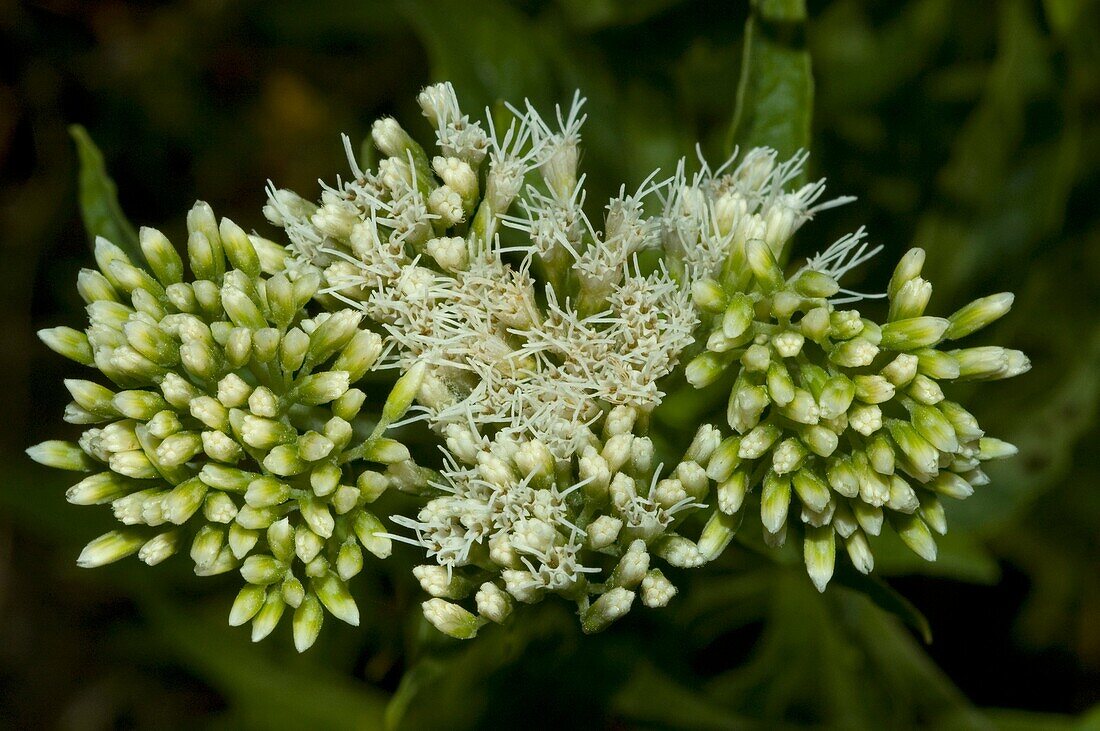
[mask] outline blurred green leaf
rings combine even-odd
[[[762,728],[761,724],[731,711],[698,691],[670,677],[648,662],[641,662],[634,669],[629,679],[611,701],[612,711],[636,723],[655,724],[663,728],[705,731],[729,729],[747,729]]]
[[[70,133],[75,143],[80,161],[79,184],[79,199],[82,216],[89,241],[94,244],[96,237],[101,236],[120,247],[134,262],[143,262],[135,229],[125,216],[118,202],[116,186],[107,171],[103,155],[84,128],[79,125],[71,125]]]
[[[878,577],[866,575],[857,571],[847,563],[842,563],[837,569],[832,583],[862,594],[883,610],[897,617],[916,631],[921,637],[925,644],[932,644],[932,629],[926,617],[907,599]]]
[[[385,713],[385,728],[389,730],[443,728],[454,729],[477,728],[500,688],[499,673],[522,657],[525,650],[538,639],[570,631],[573,618],[560,611],[561,607],[540,605],[533,607],[523,607],[515,619],[503,626],[492,625],[482,629],[475,641],[452,640],[443,636],[419,616],[415,617],[418,626],[431,634],[420,655],[405,673]]]
[[[234,724],[257,729],[375,729],[380,728],[388,699],[383,692],[314,663],[305,668],[282,662],[272,648],[250,644],[241,630],[231,631],[227,624],[200,621],[191,613],[180,610],[178,602],[152,595],[144,600],[144,608],[160,631],[159,639],[167,650],[221,692],[231,702]]]
[[[739,145],[743,148],[762,146],[773,147],[784,158],[809,147],[814,90],[810,56],[803,46],[800,36],[806,15],[804,0],[762,0],[756,3],[745,27],[743,56],[729,146]]]
[[[570,21],[577,26],[586,29],[593,29],[634,24],[639,23],[653,16],[685,3],[687,0],[559,0],[558,4],[562,7]]]
[[[895,619],[860,592],[832,588],[820,595],[798,568],[773,571],[767,626],[748,663],[718,676],[706,686],[709,695],[736,711],[772,724],[795,723],[802,725],[857,729],[922,727],[959,721],[973,725],[980,723],[980,716]]]
[[[478,3],[476,10],[460,0],[401,0],[399,6],[407,20],[427,46],[431,62],[433,79],[451,81],[463,103],[464,110],[476,117],[481,117],[481,110],[501,98],[519,105],[526,96],[546,105],[552,92],[551,77],[539,35],[517,10],[498,0],[487,0]]]

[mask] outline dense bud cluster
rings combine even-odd
[[[801,540],[809,576],[822,591],[832,576],[838,535],[858,571],[873,569],[870,539],[888,523],[918,555],[935,559],[934,534],[947,530],[941,497],[963,498],[988,481],[981,464],[1016,451],[981,430],[973,416],[942,391],[942,382],[1009,378],[1031,367],[1018,350],[950,345],[1006,314],[1013,300],[1007,293],[980,299],[946,318],[925,314],[932,286],[920,276],[924,252],[906,253],[889,284],[887,321],[880,325],[843,305],[869,296],[841,288],[842,276],[872,256],[860,232],[843,238],[790,275],[783,269],[793,235],[818,213],[851,199],[823,200],[824,180],[791,188],[807,161],[804,152],[780,163],[774,150],[758,148],[688,176],[684,160],[667,179],[652,173],[630,194],[624,186],[606,205],[601,227],[590,221],[579,163],[582,98],[548,124],[528,103],[502,131],[464,115],[449,83],[424,88],[418,99],[438,146],[431,155],[392,118],[375,121],[370,137],[382,156],[375,169],[363,170],[345,136],[351,175],[323,188],[318,202],[270,186],[264,214],[290,240],[286,250],[196,205],[188,216],[190,281],[173,246],[157,230],[141,230],[142,264],[101,238],[95,248],[100,271],[82,271],[78,283],[91,322],[84,332],[62,327],[40,333],[51,349],[101,372],[114,386],[73,379],[66,421],[89,426],[77,443],[53,441],[30,448],[31,457],[50,466],[93,473],[68,491],[74,504],[110,504],[124,527],[90,542],[78,561],[92,567],[133,554],[152,565],[183,548],[203,576],[238,569],[247,583],[230,613],[233,625],[251,620],[255,640],[267,635],[290,606],[298,649],[313,644],[325,610],[354,625],[359,613],[345,583],[362,569],[365,551],[384,559],[397,539],[424,552],[412,574],[429,596],[422,613],[441,631],[463,639],[552,594],[575,603],[584,631],[600,631],[640,603],[663,607],[678,591],[655,564],[692,569],[715,559],[729,546],[746,513],[758,509],[768,545]],[[655,442],[678,456],[691,434],[650,434],[670,376],[678,373],[696,388],[729,382],[728,438],[712,425],[701,425],[673,470],[657,463]],[[416,465],[404,445],[382,435],[411,409],[432,431],[444,455],[437,471]],[[415,515],[376,515],[367,507],[391,486],[416,495]],[[382,405],[354,385],[379,364],[401,374]]]
[[[553,593],[576,602],[585,632],[599,631],[629,611],[637,593],[646,607],[664,606],[677,591],[659,569],[651,566],[651,556],[676,567],[698,567],[717,554],[721,547],[692,541],[676,532],[684,517],[699,508],[710,487],[703,467],[720,438],[712,427],[702,427],[681,462],[665,477],[654,461],[654,447],[650,438],[634,434],[638,415],[633,409],[619,406],[602,421],[602,439],[585,429],[585,445],[574,459],[560,460],[538,440],[516,440],[500,435],[491,442],[458,425],[447,430],[447,442],[453,456],[441,495],[427,502],[414,519],[395,517],[394,521],[412,530],[433,564],[419,566],[414,572],[426,592],[435,597],[424,605],[426,616],[443,631],[459,637],[471,637],[484,621],[504,622],[515,602],[534,603]],[[473,595],[474,613],[445,601],[466,599]]]
[[[915,553],[930,561],[937,557],[933,533],[943,534],[947,527],[941,496],[961,500],[989,481],[980,463],[1014,454],[1015,447],[985,434],[969,411],[945,397],[941,382],[1008,378],[1027,371],[1031,364],[1022,352],[996,347],[944,348],[945,344],[969,335],[1007,313],[1013,299],[1009,293],[979,299],[945,319],[924,314],[932,288],[920,275],[925,252],[914,248],[902,258],[888,287],[888,319],[882,326],[829,300],[842,291],[836,277],[864,254],[859,234],[842,240],[790,277],[784,277],[772,248],[764,239],[747,239],[736,256],[745,264],[729,268],[723,282],[702,278],[695,285],[696,302],[712,314],[706,350],[687,366],[687,378],[697,387],[707,386],[731,368],[735,376],[728,403],[727,421],[734,434],[723,441],[707,466],[707,475],[717,482],[717,503],[723,512],[734,516],[747,504],[746,494],[759,487],[759,512],[766,542],[781,546],[791,526],[798,526],[808,573],[822,591],[833,574],[837,535],[857,570],[867,573],[874,567],[868,536],[878,536],[886,521]]]
[[[78,558],[80,566],[95,567],[134,554],[152,566],[179,551],[188,551],[199,576],[238,570],[247,583],[234,604],[230,620],[235,625],[251,620],[254,640],[269,634],[287,607],[294,609],[294,637],[299,650],[312,644],[321,625],[323,607],[342,620],[358,624],[358,610],[344,583],[363,567],[363,550],[383,559],[391,552],[380,521],[365,507],[391,485],[391,475],[367,468],[368,461],[410,474],[408,450],[381,432],[407,408],[419,386],[419,371],[409,373],[396,387],[379,422],[359,414],[368,394],[352,386],[377,362],[383,346],[380,335],[359,328],[361,313],[351,310],[305,314],[321,282],[317,274],[284,272],[282,247],[246,233],[227,218],[218,223],[208,205],[198,202],[188,216],[187,252],[194,280],[185,279],[183,260],[161,232],[146,228],[139,233],[146,264],[133,263],[119,248],[101,238],[94,247],[99,270],[82,270],[77,287],[87,303],[89,327],[83,332],[62,326],[39,333],[53,350],[100,372],[112,385],[77,379],[65,381],[73,400],[64,413],[67,422],[89,426],[77,442],[49,441],[28,450],[33,458],[50,466],[92,473],[68,490],[68,501],[82,505],[109,504],[123,527],[91,541]]]

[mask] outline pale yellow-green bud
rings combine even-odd
[[[440,598],[433,598],[422,603],[422,610],[426,619],[441,632],[457,639],[470,639],[474,637],[484,621],[464,608]]]
[[[582,628],[585,633],[595,633],[607,628],[612,623],[629,612],[635,596],[634,592],[618,586],[603,594],[582,614]]]
[[[975,300],[954,313],[949,317],[950,325],[944,337],[954,340],[962,338],[987,326],[1006,314],[1010,310],[1014,300],[1014,295],[1010,293],[999,293]]]
[[[925,253],[923,249],[913,247],[899,260],[887,289],[887,294],[892,300],[906,283],[919,277],[925,260]]]
[[[770,533],[776,533],[782,528],[786,521],[791,495],[791,479],[787,476],[781,476],[769,471],[764,479],[761,497],[761,519],[764,526]]]
[[[293,619],[293,637],[296,650],[301,653],[308,649],[314,644],[322,626],[324,615],[321,603],[313,593],[307,593],[296,610]]]
[[[833,528],[829,526],[817,527],[807,526],[803,547],[804,559],[809,576],[819,592],[824,592],[833,574],[835,563],[835,536]]]
[[[285,602],[280,591],[276,589],[267,590],[265,601],[253,619],[251,638],[253,642],[258,642],[270,634],[276,627],[285,609]]]
[[[337,618],[353,626],[358,626],[360,618],[359,610],[346,585],[335,573],[330,571],[321,576],[313,579],[312,583],[313,589],[319,599],[326,609]]]
[[[700,309],[716,314],[724,311],[727,304],[727,297],[720,284],[712,279],[698,279],[692,285],[692,293],[694,302]]]
[[[715,510],[710,517],[702,530],[698,543],[699,551],[707,561],[712,561],[722,554],[733,538],[740,523],[740,518],[726,513],[720,510]]]

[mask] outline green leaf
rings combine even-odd
[[[874,576],[862,574],[845,562],[838,566],[832,583],[859,593],[871,600],[878,607],[894,615],[918,632],[925,644],[931,644],[932,640],[931,626],[926,617],[907,599],[882,580]]]
[[[403,0],[398,7],[426,47],[431,61],[433,80],[450,80],[457,91],[464,112],[480,119],[482,109],[501,98],[517,104],[527,96],[534,101],[545,104],[551,91],[551,76],[537,29],[519,12],[504,2],[485,0],[474,9],[467,3],[456,0]]]
[[[180,610],[178,603],[154,592],[142,597],[142,607],[158,636],[161,647],[216,688],[229,702],[237,721],[247,727],[275,729],[312,728],[380,728],[387,699],[385,693],[364,683],[356,682],[337,671],[319,665],[311,658],[276,656],[270,648],[254,645],[239,631],[232,631],[223,623],[198,618],[193,612]]]
[[[80,168],[78,180],[81,212],[88,238],[92,244],[99,235],[120,247],[134,262],[143,262],[135,229],[125,216],[118,202],[116,186],[108,174],[102,153],[92,140],[85,128],[79,125],[72,125],[69,130],[76,146],[80,162]]]
[[[504,670],[522,657],[531,644],[541,639],[569,636],[575,620],[560,606],[540,605],[536,607],[524,607],[522,614],[503,626],[487,625],[474,641],[451,640],[430,627],[421,616],[416,618],[418,632],[428,632],[420,641],[418,657],[405,673],[385,712],[386,730],[438,728],[459,729],[483,727],[486,713],[493,711],[494,702],[509,684]]]
[[[750,719],[734,713],[698,690],[675,680],[647,662],[641,662],[636,667],[630,679],[610,701],[612,709],[618,714],[634,722],[641,722],[663,728],[706,730],[759,728],[760,724]]]
[[[738,145],[742,147],[768,146],[777,150],[781,157],[789,157],[799,150],[809,148],[814,91],[810,56],[801,39],[806,14],[804,0],[763,0],[754,4],[753,12],[746,23],[741,72],[733,121],[730,132],[728,148]]]

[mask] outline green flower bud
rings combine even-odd
[[[928,483],[927,487],[932,490],[941,495],[957,499],[964,499],[973,494],[973,487],[962,477],[952,472],[940,472],[937,476]]]
[[[59,440],[49,440],[29,448],[25,451],[31,459],[41,464],[58,469],[87,472],[97,467],[97,463],[77,445],[70,442]]]
[[[1014,295],[1010,293],[999,293],[975,300],[954,313],[949,317],[950,325],[944,337],[953,340],[959,339],[987,326],[1006,314],[1010,310],[1014,300]]]
[[[716,509],[711,515],[703,529],[698,544],[699,550],[707,561],[712,561],[722,554],[733,538],[740,524],[740,519]]]
[[[809,576],[819,592],[824,592],[833,574],[835,563],[835,536],[833,528],[829,526],[817,527],[809,526],[806,530],[805,539],[803,545],[805,562]]]
[[[791,496],[791,477],[781,476],[769,471],[764,478],[761,499],[761,519],[764,526],[770,533],[777,533],[785,524]]]
[[[802,503],[815,512],[821,512],[825,510],[830,498],[829,488],[821,478],[808,469],[802,469],[794,473],[791,481],[795,491]]]
[[[633,591],[621,587],[614,588],[603,594],[582,614],[582,628],[584,632],[590,634],[604,630],[612,623],[629,612],[635,595]],[[468,620],[465,627],[469,627]],[[450,632],[454,636],[458,636]]]
[[[731,392],[727,415],[729,426],[739,433],[743,433],[754,427],[758,422],[763,410],[770,404],[770,399],[766,390],[760,386],[744,386]]]
[[[942,339],[950,323],[946,319],[926,316],[922,316],[889,322],[882,327],[882,338],[878,346],[892,350],[901,350],[905,351],[928,347],[937,343]]]
[[[831,363],[847,368],[856,368],[870,365],[878,353],[878,347],[863,338],[857,337],[837,344],[830,352],[828,358]]]
[[[897,533],[904,543],[915,553],[926,561],[935,561],[937,554],[936,544],[927,526],[919,516],[913,515],[897,514],[892,522]]]
[[[780,406],[785,406],[793,400],[795,395],[795,386],[785,366],[779,361],[770,363],[767,373],[767,387],[770,400]]]
[[[251,638],[253,642],[257,642],[268,636],[276,627],[285,609],[285,602],[279,590],[269,590],[266,594],[265,601],[253,620]]]
[[[68,327],[58,327],[39,330],[37,334],[44,344],[52,350],[60,355],[83,365],[93,365],[94,359],[91,346],[87,336],[83,333]]]
[[[754,317],[754,305],[751,299],[745,295],[737,293],[730,298],[723,315],[721,328],[724,335],[731,340],[739,338],[748,331]]]
[[[295,612],[293,620],[293,633],[295,648],[300,653],[305,651],[313,645],[320,631],[323,622],[324,614],[321,603],[313,593],[307,593]]]
[[[895,390],[893,384],[882,375],[855,375],[852,380],[856,398],[865,403],[872,404],[880,404],[891,400],[894,396]]]
[[[906,283],[919,277],[925,260],[925,253],[922,248],[912,248],[899,260],[887,289],[887,293],[890,299],[894,299]]]
[[[932,284],[919,277],[905,282],[891,299],[888,317],[888,321],[895,321],[918,317],[924,313],[932,292]]]
[[[248,585],[241,589],[233,603],[229,618],[229,625],[234,626],[239,626],[255,617],[264,605],[266,590],[261,586]]]
[[[354,517],[352,523],[353,530],[363,547],[379,558],[385,558],[389,556],[392,550],[392,540],[385,536],[385,528],[379,519],[367,510],[360,510]]]
[[[337,618],[353,626],[358,626],[360,618],[359,610],[346,585],[336,574],[330,571],[312,581],[313,590],[326,609]]]
[[[1001,459],[1013,456],[1018,452],[1017,447],[1009,443],[996,438],[986,437],[982,437],[979,442],[979,459],[984,460],[992,460]]]
[[[688,382],[696,388],[703,388],[717,380],[722,374],[727,364],[727,360],[712,352],[704,352],[693,359],[686,367],[685,376]]]
[[[700,309],[716,314],[723,311],[727,304],[727,298],[719,283],[712,279],[698,279],[692,285],[693,300]]]

